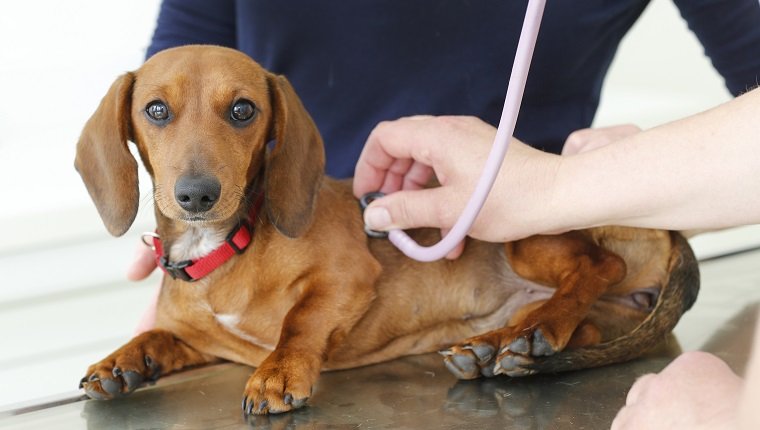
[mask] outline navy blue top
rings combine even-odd
[[[148,55],[170,47],[193,43],[216,44],[240,49],[272,72],[287,75],[323,134],[327,153],[327,174],[338,177],[350,176],[369,132],[380,121],[416,114],[446,115],[473,115],[497,126],[527,1],[501,0],[243,0],[164,0]],[[547,4],[515,134],[517,138],[542,149],[558,153],[569,132],[590,126],[597,109],[603,80],[620,41],[648,4],[649,0],[549,0]],[[760,7],[757,0],[674,0],[734,96],[756,85],[760,77]],[[663,67],[659,64],[646,64],[641,67]]]

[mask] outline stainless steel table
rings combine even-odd
[[[449,374],[436,354],[406,358],[369,367],[323,374],[307,407],[294,413],[246,419],[240,411],[241,391],[252,369],[234,364],[225,364],[196,369],[171,376],[126,398],[108,402],[86,400],[79,394],[39,402],[0,413],[0,428],[25,429],[243,429],[252,427],[266,429],[482,429],[499,428],[532,429],[605,429],[623,404],[627,390],[638,376],[661,369],[682,349],[699,349],[715,353],[728,362],[737,372],[742,373],[749,352],[760,301],[760,251],[752,251],[701,263],[702,291],[695,307],[684,318],[673,336],[646,357],[629,363],[571,373],[515,379],[504,377],[471,381],[458,381]]]

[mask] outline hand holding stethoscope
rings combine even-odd
[[[472,196],[458,220],[452,227],[450,232],[438,243],[429,247],[420,246],[401,230],[393,229],[388,234],[389,240],[408,256],[420,261],[432,261],[440,259],[449,254],[459,245],[470,230],[485,202],[489,192],[493,186],[513,134],[529,68],[535,45],[546,0],[530,0],[527,9],[512,70],[503,111],[492,149],[483,169],[483,173],[475,186]],[[424,168],[420,166],[420,173],[425,173]],[[362,200],[366,203],[367,198],[362,195]]]

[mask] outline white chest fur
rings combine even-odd
[[[211,228],[191,227],[173,243],[170,252],[170,259],[173,261],[179,261],[197,259],[206,256],[221,245],[224,241],[226,237],[226,232]]]
[[[230,333],[252,344],[268,350],[274,350],[274,345],[266,342],[241,330],[239,326],[240,318],[238,315],[232,314],[215,314],[214,316],[217,322]]]

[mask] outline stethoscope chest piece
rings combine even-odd
[[[372,192],[365,194],[359,199],[359,203],[362,215],[368,206],[375,200],[384,196],[385,194],[381,192]],[[364,230],[368,237],[374,238],[383,239],[388,237],[388,233],[384,231],[379,231],[370,229],[365,223]]]

